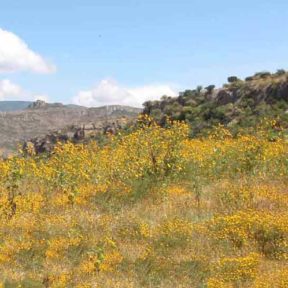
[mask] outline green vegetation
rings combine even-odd
[[[84,144],[57,143],[51,153],[37,154],[34,146],[27,146],[25,152],[14,157],[0,160],[0,288],[91,288],[96,287],[143,288],[284,288],[288,287],[288,163],[287,114],[288,80],[286,71],[278,70],[274,75],[267,72],[257,73],[244,82],[233,75],[221,89],[215,89],[214,85],[184,91],[176,98],[165,96],[159,101],[145,103],[145,110],[134,124],[114,133],[109,133],[97,141],[88,141]]]
[[[288,189],[288,143],[281,131],[276,131],[272,142],[266,128],[275,127],[275,121],[267,121],[256,127],[253,135],[240,135],[233,137],[229,131],[222,126],[218,126],[205,137],[192,139],[188,137],[188,124],[170,121],[164,129],[145,116],[138,121],[138,128],[127,134],[110,135],[101,146],[93,142],[86,144],[58,144],[51,155],[35,155],[32,149],[29,155],[0,160],[0,287],[11,288],[28,287],[46,288],[86,288],[101,287],[136,288],[141,287],[154,288],[243,288],[286,288],[288,283],[288,241]]]
[[[149,101],[144,104],[144,113],[153,117],[164,127],[168,119],[185,121],[190,124],[191,130],[191,135],[195,136],[200,133],[205,133],[214,126],[220,124],[224,125],[230,129],[234,134],[244,129],[253,127],[262,119],[267,118],[276,119],[284,128],[288,126],[288,73],[282,69],[273,74],[269,72],[257,72],[254,76],[248,77],[244,81],[235,76],[228,77],[228,84],[224,84],[222,88],[216,90],[214,85],[209,85],[204,89],[200,86],[193,90],[186,90],[180,93],[178,97],[163,96],[160,101]]]

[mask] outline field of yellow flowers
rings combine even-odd
[[[199,287],[216,288],[227,287],[283,288],[288,286],[288,143],[280,134],[271,140],[265,131],[256,130],[254,134],[244,134],[233,137],[223,127],[219,127],[204,138],[188,139],[188,128],[186,124],[175,122],[167,128],[162,128],[151,122],[128,134],[112,136],[102,145],[92,142],[85,145],[59,144],[51,155],[23,155],[0,161],[0,287],[104,287],[134,288],[143,287]]]

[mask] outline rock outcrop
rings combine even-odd
[[[104,131],[104,128],[112,123],[133,121],[142,110],[138,108],[118,105],[90,108],[72,105],[52,104],[48,104],[42,101],[37,101],[28,108],[20,111],[6,112],[0,112],[0,150],[10,152],[16,151],[18,143],[23,143],[35,138],[42,139],[51,134],[55,135],[55,131],[59,131],[67,133],[68,139],[73,138],[79,138],[83,137],[82,132],[78,132],[74,136],[75,129],[70,130],[66,127],[75,127],[85,130],[85,134],[91,136],[96,131]],[[50,142],[53,142],[53,136],[48,142],[44,140],[45,144],[36,142],[37,150],[49,150]]]
[[[180,92],[178,97],[164,97],[160,100],[144,102],[144,113],[153,116],[160,125],[166,125],[165,119],[168,117],[176,120],[185,121],[191,124],[191,135],[196,135],[199,133],[204,132],[219,124],[228,126],[236,133],[241,128],[254,127],[258,123],[265,118],[278,119],[279,123],[284,127],[288,127],[288,118],[285,112],[288,108],[288,72],[279,69],[276,73],[262,72],[256,73],[255,75],[242,80],[235,76],[228,77],[228,83],[226,83],[220,88],[216,89],[214,85],[209,85],[204,89],[200,86],[193,90],[187,90]]]
[[[46,153],[51,153],[57,143],[64,143],[71,142],[76,144],[88,142],[96,139],[100,136],[104,134],[116,134],[118,130],[123,128],[127,123],[127,119],[123,117],[121,119],[114,122],[109,122],[101,124],[97,123],[92,123],[84,124],[80,127],[72,126],[64,128],[66,129],[51,132],[43,137],[36,137],[28,140],[24,142],[23,147],[23,151],[28,154],[33,153],[37,154]]]

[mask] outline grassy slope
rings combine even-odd
[[[188,127],[184,124],[175,124],[166,130],[156,126],[145,126],[129,135],[113,137],[107,145],[101,148],[92,142],[88,146],[67,144],[59,146],[51,158],[14,158],[0,163],[1,194],[0,199],[0,273],[3,287],[183,287],[287,287],[288,276],[287,261],[288,157],[288,142],[279,136],[273,143],[267,140],[267,134],[260,129],[254,136],[231,137],[228,131],[220,127],[207,138],[191,140],[187,139]]]

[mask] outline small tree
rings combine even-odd
[[[228,77],[227,81],[228,79],[228,83],[233,83],[239,81],[238,77],[236,76],[232,76]]]
[[[245,81],[253,81],[255,79],[251,76],[247,77],[246,76]]]
[[[263,78],[261,79],[267,78],[271,76],[271,73],[267,71],[261,71],[263,72],[259,72],[255,73],[254,77],[257,78]]]
[[[201,93],[201,92],[203,88],[200,84],[199,87],[198,85],[196,89],[197,93]]]
[[[278,69],[276,73],[274,73],[278,76],[281,76],[287,73],[286,72],[284,69]]]
[[[217,86],[213,85],[210,85],[205,88],[207,90],[208,94],[211,94],[215,88]]]

